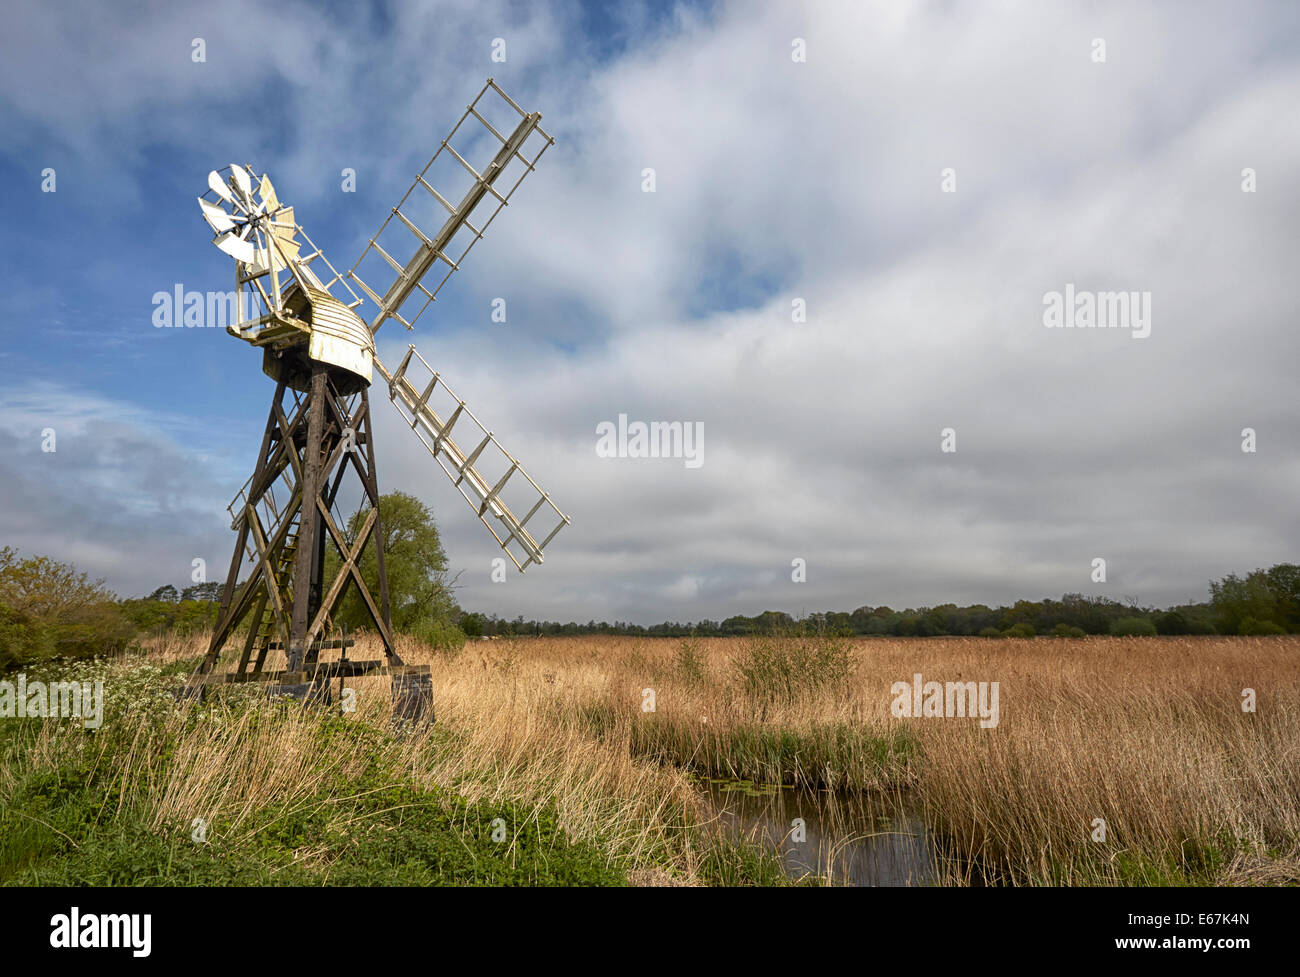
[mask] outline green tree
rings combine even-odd
[[[1293,564],[1279,564],[1270,568],[1265,575],[1276,604],[1274,621],[1288,632],[1300,632],[1300,566]]]
[[[379,505],[392,623],[396,631],[409,632],[436,627],[454,631],[458,611],[453,594],[453,581],[448,578],[448,564],[433,514],[419,499],[400,491],[381,496]],[[374,628],[370,616],[354,585],[350,583],[334,623],[354,629],[358,627]],[[360,570],[378,607],[380,598],[375,548],[370,546],[361,562]],[[354,541],[370,511],[369,505],[363,505],[348,520],[344,534],[350,545]],[[327,550],[326,579],[332,579],[341,563],[337,553]]]
[[[1110,633],[1115,636],[1157,636],[1157,626],[1149,619],[1136,617],[1120,618],[1113,622],[1110,628]]]
[[[1158,616],[1154,622],[1158,635],[1187,635],[1192,633],[1191,625],[1183,614],[1176,610],[1171,610]]]
[[[11,547],[0,548],[0,605],[6,608],[2,625],[7,667],[48,655],[80,657],[123,652],[135,635],[135,628],[122,613],[114,596],[104,588],[102,580],[94,581],[74,566],[41,555],[21,559]]]
[[[181,592],[179,600],[183,602],[188,601],[194,601],[215,602],[220,600],[222,594],[223,584],[213,581],[209,581],[187,587]]]
[[[1245,633],[1242,629],[1247,621],[1257,626],[1258,622],[1274,621],[1278,610],[1276,598],[1269,584],[1268,575],[1263,571],[1257,570],[1242,578],[1231,572],[1219,582],[1212,582],[1210,586],[1211,600],[1216,616],[1216,624],[1221,634],[1232,634]]]
[[[48,630],[28,614],[0,604],[0,674],[23,663],[47,657],[53,653],[53,640]]]

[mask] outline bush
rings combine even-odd
[[[459,651],[467,640],[464,632],[457,626],[446,621],[426,617],[417,619],[404,632],[436,649],[450,651]]]
[[[1192,633],[1191,627],[1185,616],[1177,611],[1170,611],[1157,617],[1154,623],[1157,633],[1161,635],[1186,635]]]
[[[1286,630],[1275,622],[1270,620],[1261,621],[1251,617],[1247,617],[1241,622],[1239,631],[1240,635],[1250,635],[1261,636],[1286,634]]]
[[[978,631],[978,636],[984,638],[999,638],[1003,636],[1003,633],[995,627],[986,627]]]
[[[1002,635],[1006,637],[1017,638],[1032,638],[1036,636],[1036,632],[1033,626],[1027,622],[1020,622],[1003,631]]]
[[[10,668],[46,657],[86,657],[121,654],[134,638],[136,630],[101,581],[92,581],[75,567],[41,556],[20,559],[11,547],[0,548],[0,603],[6,610],[0,618],[0,667]]]
[[[1128,617],[1118,619],[1110,626],[1110,634],[1114,636],[1156,636],[1158,632],[1155,624],[1147,618]]]
[[[104,602],[83,608],[68,620],[50,627],[54,645],[54,655],[78,658],[121,655],[130,646],[138,631],[115,603]]]
[[[1053,629],[1053,635],[1062,638],[1082,638],[1087,636],[1087,632],[1078,627],[1070,625],[1064,622],[1059,622]]]
[[[53,642],[48,630],[29,615],[0,604],[0,674],[20,664],[48,657],[53,653]]]

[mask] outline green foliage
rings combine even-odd
[[[459,651],[466,641],[466,634],[454,624],[444,620],[437,620],[431,617],[423,617],[414,621],[406,628],[405,633],[420,640],[434,648],[446,651]]]
[[[1225,634],[1261,634],[1292,633],[1300,631],[1300,566],[1292,564],[1278,564],[1266,571],[1257,569],[1243,578],[1230,573],[1220,581],[1210,583],[1211,600],[1218,632]]]
[[[0,607],[6,609],[0,615],[0,668],[11,668],[47,657],[88,657],[120,654],[131,644],[137,629],[122,612],[113,595],[103,588],[103,581],[93,581],[73,566],[40,555],[20,560],[14,549],[0,547]]]
[[[1192,633],[1192,628],[1186,617],[1180,612],[1172,610],[1157,617],[1154,622],[1157,633],[1161,635],[1186,635]]]
[[[1057,637],[1066,638],[1084,638],[1088,634],[1081,628],[1067,624],[1064,622],[1059,622],[1053,629],[1052,634]]]
[[[1110,633],[1115,636],[1157,636],[1157,626],[1150,620],[1146,618],[1129,617],[1117,620],[1111,625]]]
[[[702,881],[707,885],[732,887],[743,886],[784,887],[794,885],[816,886],[822,883],[817,876],[810,876],[795,882],[786,874],[779,856],[753,842],[722,839],[714,839],[703,845],[703,855],[698,870]]]
[[[70,564],[63,564],[41,555],[21,560],[13,549],[5,547],[0,550],[0,602],[45,623],[53,623],[92,605],[112,599],[112,595],[103,589],[103,581],[93,581]]]
[[[820,628],[836,632],[866,636],[922,637],[948,635],[1002,636],[1021,623],[1033,628],[1035,634],[1053,634],[1060,623],[1088,634],[1108,634],[1112,623],[1123,617],[1150,616],[1150,610],[1104,598],[1065,593],[1060,600],[1018,601],[1013,606],[994,608],[981,604],[962,607],[952,603],[897,611],[887,606],[860,606],[850,613],[828,611],[811,613],[801,622],[792,623],[788,616],[771,610],[752,617],[737,615],[718,622],[705,619],[695,622],[666,621],[649,627],[623,622],[589,621],[586,625],[575,622],[525,621],[521,615],[512,621],[493,615],[477,615],[484,635],[527,634],[547,635],[608,634],[682,638],[694,633],[701,637],[724,636],[749,636],[799,626]],[[1193,634],[1215,634],[1207,605],[1184,605],[1176,609],[1186,617]]]
[[[1273,621],[1259,621],[1248,616],[1239,624],[1239,634],[1244,635],[1264,636],[1269,635],[1281,635],[1287,633],[1285,628]]]
[[[93,790],[94,779],[73,768],[32,777],[18,789],[13,806],[0,816],[0,883],[66,886],[128,886],[334,885],[381,886],[622,885],[626,877],[589,843],[569,844],[550,810],[539,811],[510,804],[470,803],[459,797],[398,782],[361,792],[356,785],[339,785],[341,792],[283,809],[269,808],[259,813],[260,829],[247,840],[193,842],[187,823],[153,831],[142,811],[104,812],[103,794]],[[315,864],[301,864],[295,854],[305,849],[325,849],[329,855]],[[351,820],[345,829],[338,828],[341,812]]]
[[[209,631],[215,626],[218,604],[207,600],[185,599],[174,602],[162,601],[147,598],[123,600],[120,605],[121,611],[140,632],[174,631],[179,634],[195,634]]]
[[[393,628],[402,633],[417,628],[432,635],[431,627],[453,626],[457,613],[451,582],[447,578],[447,560],[432,512],[418,498],[399,492],[394,492],[380,497],[379,509]],[[373,622],[355,587],[349,584],[345,598],[335,618],[336,623],[354,630],[359,627],[373,628]],[[379,599],[378,577],[375,548],[369,547],[361,563],[361,572],[377,603]],[[364,505],[349,518],[344,534],[349,543],[355,540],[370,512],[369,506]],[[326,579],[332,578],[341,562],[336,552],[327,549]]]
[[[53,654],[54,643],[48,630],[28,614],[0,604],[0,675],[20,664],[45,658]]]
[[[1278,564],[1266,571],[1266,577],[1275,602],[1275,613],[1273,621],[1291,633],[1300,632],[1300,566],[1292,564]]]
[[[30,749],[38,730],[25,720],[0,723],[0,756],[6,776],[0,783],[0,885],[112,886],[353,885],[623,885],[623,868],[604,855],[599,841],[573,843],[567,838],[551,808],[505,802],[470,801],[452,791],[411,783],[386,748],[393,735],[335,714],[295,711],[283,713],[254,696],[230,708],[256,710],[255,724],[312,723],[319,768],[303,775],[320,785],[313,794],[247,811],[237,833],[219,819],[210,822],[206,842],[194,842],[189,821],[153,828],[155,796],[142,783],[167,784],[188,762],[178,751],[171,701],[135,711],[136,723],[110,722],[94,734],[71,730],[43,752]],[[132,686],[130,698],[161,689],[156,668],[113,681],[113,689]],[[113,760],[130,752],[149,758],[146,776],[125,780],[124,765]],[[339,771],[338,757],[345,753],[368,758],[360,773]],[[219,716],[194,721],[224,725]],[[112,709],[133,708],[124,700]],[[139,754],[142,740],[152,747]]]
[[[1023,621],[1015,624],[1003,631],[1003,635],[1007,637],[1018,638],[1035,638],[1036,632],[1032,624]]]
[[[148,596],[146,600],[152,602],[170,603],[173,604],[179,601],[180,597],[176,588],[169,583],[159,587]]]

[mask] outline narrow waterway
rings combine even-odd
[[[938,875],[921,817],[897,798],[794,790],[754,784],[747,781],[711,781],[699,785],[719,827],[732,837],[757,842],[780,853],[786,872],[794,879],[811,873],[822,876],[833,885],[897,886],[934,884]]]

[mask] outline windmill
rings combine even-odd
[[[294,209],[280,201],[269,178],[237,163],[211,173],[199,204],[218,248],[235,260],[238,321],[226,330],[263,351],[263,371],[277,383],[254,471],[228,508],[237,539],[207,654],[186,685],[186,694],[199,696],[210,686],[241,682],[268,682],[297,697],[327,697],[329,679],[368,674],[392,675],[395,718],[420,718],[431,714],[432,692],[428,665],[405,665],[394,647],[369,391],[376,370],[387,386],[389,400],[520,571],[543,562],[543,550],[569,520],[412,345],[394,371],[379,360],[373,336],[390,319],[410,329],[554,141],[540,126],[540,113],[526,113],[490,77],[351,268],[340,274],[296,221]],[[338,635],[333,619],[350,587],[356,591],[383,644],[384,661],[348,660],[352,639]],[[349,472],[363,502],[360,525],[348,527],[336,505]],[[224,647],[244,621],[248,627],[233,669],[216,671]],[[373,551],[378,597],[362,578],[362,559]],[[338,557],[336,570],[325,556],[331,547]],[[253,570],[237,584],[246,561]],[[487,160],[476,170],[468,158]]]

